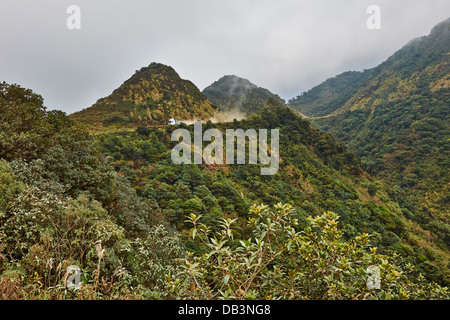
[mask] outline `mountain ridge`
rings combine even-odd
[[[402,79],[413,76],[415,72],[422,71],[431,65],[436,65],[438,60],[441,60],[441,66],[447,70],[450,62],[450,49],[448,43],[449,33],[450,17],[433,27],[428,36],[423,36],[412,39],[405,45],[376,67],[362,71],[348,71],[326,80],[322,83],[294,98],[289,100],[288,104],[310,117],[321,116],[325,116],[342,108],[349,109],[351,104],[355,104],[354,100],[349,99],[358,92],[355,91],[366,90],[358,94],[367,94],[369,89],[378,90],[377,85],[370,88],[364,88],[368,82],[375,80],[380,81],[386,69],[390,68],[394,71],[398,72]],[[442,81],[444,88],[450,88],[450,81],[436,77],[435,82]],[[339,95],[327,95],[331,90],[342,91]],[[414,60],[414,65],[410,64],[411,60]]]
[[[428,228],[439,229],[444,238],[448,239],[448,229],[449,215],[450,147],[449,143],[450,129],[449,107],[450,103],[450,18],[434,26],[429,35],[413,39],[378,66],[360,73],[344,73],[328,80],[288,102],[293,107],[309,116],[311,121],[316,127],[329,132],[353,151],[366,163],[373,167],[383,179],[409,192],[412,198],[423,207],[423,212],[415,218]]]
[[[210,101],[215,105],[217,105],[222,112],[241,112],[247,116],[253,114],[262,108],[268,103],[279,105],[285,105],[285,101],[277,95],[264,88],[258,86],[246,79],[233,75],[225,75],[207,87],[202,91],[208,99]]]
[[[121,125],[135,126],[140,125],[157,125],[166,124],[169,118],[188,119],[207,119],[215,113],[216,109],[190,80],[181,79],[178,74],[172,67],[155,62],[138,70],[128,79],[108,96],[97,100],[95,104],[90,107],[68,115],[73,120],[79,122],[96,126]]]

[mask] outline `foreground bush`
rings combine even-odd
[[[399,256],[390,257],[378,254],[376,248],[370,248],[369,234],[363,234],[350,241],[342,241],[342,232],[338,227],[339,216],[332,212],[327,212],[320,216],[308,218],[309,226],[299,232],[293,227],[297,224],[292,206],[278,204],[272,209],[265,205],[252,206],[248,223],[253,230],[253,236],[247,239],[234,239],[234,220],[222,219],[220,233],[211,234],[210,229],[201,223],[201,216],[190,215],[188,221],[194,225],[189,235],[208,250],[200,256],[190,255],[186,260],[183,271],[178,279],[172,280],[171,285],[172,294],[177,298],[200,299],[445,299],[449,297],[447,289],[424,281],[423,277],[414,272],[412,265],[403,265]]]

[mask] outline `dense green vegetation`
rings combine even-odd
[[[153,63],[148,66],[136,71],[134,75],[127,80],[107,97],[98,100],[93,106],[75,113],[68,116],[74,121],[90,125],[96,130],[102,127],[115,126],[128,127],[135,127],[141,124],[151,125],[166,124],[170,118],[176,118],[180,120],[197,119],[207,119],[211,117],[216,109],[197,88],[192,82],[180,78],[173,68],[159,63]]]
[[[170,141],[171,127],[139,127],[135,130],[91,136],[84,128],[73,125],[62,112],[47,112],[40,96],[18,86],[3,83],[1,100],[2,134],[9,139],[2,150],[0,166],[0,293],[1,299],[117,299],[218,298],[394,299],[399,298],[447,298],[447,290],[429,280],[445,284],[447,275],[438,266],[442,263],[438,248],[424,248],[410,236],[409,221],[403,216],[404,210],[389,194],[389,188],[371,179],[363,170],[358,160],[329,135],[314,129],[286,107],[268,105],[249,119],[225,124],[216,124],[216,128],[280,128],[281,170],[276,176],[260,176],[256,165],[174,165],[170,159],[170,151],[175,142]],[[363,284],[367,276],[365,269],[372,263],[380,265],[382,291],[372,292]],[[81,268],[81,287],[74,290],[65,287],[66,271],[71,264]],[[30,139],[30,147],[21,150],[22,142],[14,138]],[[370,248],[368,240],[367,232],[372,233]],[[14,122],[7,117],[15,111]],[[419,272],[426,277],[417,282]],[[256,260],[263,247],[264,256]],[[214,125],[208,121],[204,129]],[[273,206],[273,211],[263,204]]]
[[[213,126],[225,132],[225,128],[280,128],[280,154],[281,160],[279,172],[274,176],[261,176],[257,165],[228,166],[224,165],[173,165],[170,158],[170,152],[175,143],[170,141],[171,127],[161,128],[138,128],[135,133],[127,132],[99,135],[98,138],[103,146],[105,153],[109,155],[116,170],[127,177],[140,195],[156,200],[162,211],[179,230],[183,230],[185,214],[196,213],[203,214],[207,225],[212,228],[217,227],[217,219],[226,216],[245,220],[251,203],[274,205],[280,202],[294,204],[300,221],[305,221],[307,216],[332,211],[340,215],[345,239],[363,232],[372,232],[378,236],[372,241],[384,252],[403,252],[411,262],[429,271],[442,280],[447,277],[440,272],[447,273],[446,242],[439,227],[433,230],[428,241],[431,248],[418,248],[425,237],[420,226],[408,220],[423,213],[421,208],[412,204],[401,191],[375,180],[364,171],[359,160],[329,135],[311,128],[308,122],[298,117],[287,107],[267,106],[258,113],[244,120],[223,124],[206,124],[204,130]],[[430,260],[440,266],[441,272],[430,264]]]
[[[362,72],[350,71],[341,74],[333,78],[328,79],[323,83],[305,92],[293,99],[289,100],[289,105],[298,110],[308,117],[319,117],[329,115],[340,108],[355,94],[365,78],[368,77],[368,72]]]
[[[307,115],[314,117],[311,121],[314,125],[329,132],[353,151],[384,180],[409,193],[411,198],[422,210],[410,216],[424,228],[440,235],[448,249],[449,239],[449,182],[450,178],[449,165],[450,151],[449,147],[450,127],[449,109],[450,103],[450,18],[434,27],[429,35],[411,41],[379,66],[363,72],[348,72],[327,81],[291,101],[291,105]]]
[[[203,94],[214,104],[218,106],[220,110],[229,113],[231,112],[240,113],[246,116],[253,114],[265,106],[267,103],[280,105],[284,105],[286,102],[277,95],[272,93],[268,90],[257,86],[247,80],[232,75],[228,75],[221,78],[203,90]]]
[[[14,84],[0,83],[0,299],[449,299],[447,288],[450,282],[448,198],[449,164],[449,20],[435,27],[429,36],[414,40],[378,67],[362,72],[347,72],[327,81],[285,104],[278,96],[236,76],[225,76],[201,92],[191,82],[181,79],[171,67],[155,63],[140,70],[109,96],[99,100],[91,107],[69,116],[60,111],[47,111],[40,95]],[[261,176],[260,165],[174,164],[170,155],[177,141],[171,141],[172,131],[182,128],[194,135],[194,127],[185,123],[175,126],[163,125],[172,117],[182,120],[203,118],[203,130],[218,128],[226,138],[226,129],[279,129],[279,169],[276,175]],[[75,289],[67,287],[69,265],[81,268],[81,286]],[[247,117],[238,121],[212,123],[217,111],[230,114],[235,111]],[[373,265],[380,271],[380,289],[370,289],[367,284]],[[292,107],[312,118],[302,119]]]

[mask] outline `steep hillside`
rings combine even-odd
[[[47,112],[41,96],[19,86],[0,83],[0,136],[7,139],[0,155],[0,299],[31,300],[155,299],[344,299],[448,299],[448,291],[432,281],[448,284],[448,259],[439,248],[443,245],[435,234],[423,230],[406,216],[412,213],[397,201],[396,191],[366,175],[357,158],[327,133],[317,130],[287,107],[269,105],[245,120],[214,124],[210,120],[204,124],[204,129],[216,128],[226,133],[225,129],[280,129],[280,170],[275,176],[260,176],[259,165],[175,165],[171,160],[173,126],[140,126],[134,131],[128,129],[91,136],[83,126],[77,127],[60,111]],[[375,265],[380,268],[380,291],[367,286],[368,268]],[[192,135],[193,127],[182,124],[176,128],[188,129]],[[81,278],[70,281],[72,271]]]
[[[448,223],[449,211],[450,126],[449,112],[450,100],[450,18],[434,27],[429,35],[414,39],[384,62],[375,68],[361,72],[346,73],[331,79],[290,101],[290,105],[312,117],[320,117],[312,121],[320,127],[328,131],[345,144],[378,172],[380,176],[408,191],[415,200],[422,205],[425,211],[418,219],[430,229],[438,230],[444,239],[449,239],[449,226],[438,221]]]
[[[215,108],[198,89],[192,82],[180,78],[173,68],[162,64],[153,63],[146,67],[142,68],[107,97],[98,100],[93,106],[70,115],[70,118],[76,121],[96,126],[120,125],[124,126],[128,125],[134,127],[140,124],[166,124],[169,119],[173,118],[186,120],[191,119],[205,119],[210,117],[214,114]]]
[[[174,165],[171,160],[171,151],[176,143],[170,140],[172,127],[139,128],[134,132],[109,133],[98,136],[106,154],[111,157],[112,163],[119,173],[126,176],[142,197],[156,200],[165,217],[180,230],[184,230],[186,217],[189,213],[201,214],[208,227],[216,231],[219,227],[218,220],[223,217],[237,219],[243,233],[249,232],[243,227],[251,203],[274,205],[279,202],[293,204],[301,228],[305,226],[308,215],[316,216],[325,211],[333,211],[340,215],[340,222],[346,240],[364,232],[373,233],[372,243],[382,252],[398,253],[430,278],[445,283],[448,258],[445,252],[445,244],[439,236],[431,232],[426,232],[415,222],[410,220],[411,216],[420,212],[420,208],[413,206],[401,193],[367,174],[356,157],[328,134],[312,128],[307,121],[299,117],[288,107],[268,106],[244,120],[232,123],[204,124],[203,129],[217,128],[223,132],[227,129],[280,128],[280,168],[275,176],[261,176],[259,166],[246,164],[240,165]],[[187,242],[188,247],[195,251],[200,249],[191,242]],[[193,134],[193,126],[183,126]]]
[[[257,86],[248,80],[232,75],[228,75],[221,78],[203,90],[203,94],[215,105],[219,106],[220,110],[224,112],[239,112],[245,115],[250,115],[256,112],[263,107],[269,102],[272,104],[284,105],[285,101],[278,96],[272,93],[268,90]]]
[[[319,117],[328,115],[342,107],[357,91],[359,87],[363,84],[369,73],[365,72],[349,71],[332,78],[328,79],[323,83],[289,101],[289,105],[300,111],[305,115],[309,117]]]

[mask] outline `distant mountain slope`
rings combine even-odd
[[[124,125],[129,124],[133,125],[144,124],[165,124],[172,117],[179,119],[205,119],[212,116],[215,109],[207,99],[191,81],[181,79],[172,67],[157,63],[153,63],[146,67],[142,68],[107,97],[98,100],[93,106],[70,115],[71,119],[88,124],[101,125],[117,124]]]
[[[289,105],[290,105],[307,116],[318,117],[328,115],[341,107],[355,94],[365,78],[367,78],[368,73],[353,71],[348,71],[328,80],[306,92],[289,101]]]
[[[329,134],[312,128],[309,122],[297,116],[290,108],[270,105],[244,120],[227,123],[205,122],[205,130],[214,127],[228,135],[228,129],[280,129],[279,173],[272,176],[261,176],[259,165],[245,164],[216,165],[200,164],[176,164],[171,161],[172,149],[177,142],[171,139],[175,126],[139,126],[136,130],[106,131],[92,137],[83,126],[73,126],[64,113],[56,110],[47,112],[41,96],[19,86],[0,83],[0,155],[0,297],[7,300],[48,299],[194,299],[222,297],[209,292],[223,289],[222,271],[235,268],[229,279],[238,284],[236,292],[241,289],[239,273],[249,277],[249,295],[238,298],[328,299],[449,299],[446,290],[430,281],[449,284],[448,257],[442,249],[442,242],[432,232],[422,233],[420,227],[408,218],[412,213],[394,198],[392,188],[366,174],[357,158]],[[95,279],[68,294],[66,283],[68,264],[82,269],[86,279]],[[371,265],[380,266],[381,290],[367,288],[367,268]],[[206,233],[217,247],[209,246],[207,240],[191,237],[189,218],[195,223],[200,222],[199,233]],[[286,203],[276,207],[288,209],[272,211],[256,216],[253,205]],[[193,292],[191,283],[202,283],[194,291],[207,293],[203,296],[187,296],[185,292]],[[184,277],[186,269],[193,269],[194,281]],[[193,135],[194,125],[179,124]],[[266,148],[274,142],[272,135],[261,147]],[[220,226],[233,223],[227,230]],[[224,299],[236,299],[234,293]]]
[[[430,34],[411,41],[379,66],[363,72],[345,73],[327,81],[289,102],[291,106],[311,117],[322,117],[313,121],[321,128],[327,130],[357,153],[365,162],[371,164],[381,176],[405,189],[430,212],[420,219],[428,222],[430,228],[441,228],[441,232],[448,240],[449,234],[447,229],[435,221],[437,217],[448,222],[449,212],[450,124],[449,112],[450,106],[450,18],[433,28]]]
[[[384,100],[393,101],[408,97],[412,95],[419,95],[438,92],[449,92],[450,84],[449,76],[450,58],[449,29],[450,18],[435,26],[429,35],[414,39],[377,67],[361,72],[347,72],[330,79],[289,101],[291,106],[308,116],[315,117],[326,116],[333,112],[337,113],[347,110],[353,110],[358,108],[375,107]]]
[[[246,115],[250,115],[256,112],[263,107],[269,102],[273,105],[284,105],[285,101],[277,95],[272,93],[268,90],[257,86],[246,79],[241,78],[234,75],[226,75],[203,90],[203,94],[214,104],[218,106],[223,112],[232,111],[236,111],[244,113]]]

